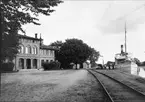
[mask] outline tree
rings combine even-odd
[[[1,52],[1,56],[3,59],[0,60],[2,61],[6,59],[4,58],[9,58],[10,59],[14,57],[17,54],[18,50],[18,44],[17,35],[19,30],[25,33],[23,29],[22,30],[22,25],[29,23],[34,23],[32,24],[40,25],[38,21],[37,17],[39,14],[50,15],[54,10],[50,8],[56,6],[61,3],[63,2],[60,0],[0,0],[0,8],[1,28],[0,36],[1,40],[0,43],[2,47],[0,47]],[[5,44],[8,39],[9,42],[12,41],[12,45],[11,43],[7,44]],[[13,39],[10,38],[13,37]],[[6,51],[8,52],[5,52]],[[9,55],[10,54],[12,55]]]
[[[88,59],[90,61],[91,65],[91,67],[95,67],[96,65],[96,61],[98,60],[100,53],[93,48],[91,48],[91,54]]]
[[[62,47],[63,43],[62,41],[58,41],[51,43],[50,46],[53,46],[59,49],[59,50],[55,51],[55,59],[59,61],[61,58],[59,57],[61,57],[59,53],[60,53],[60,49]]]
[[[142,66],[145,66],[145,61],[143,61],[142,64]]]
[[[142,64],[141,63],[139,59],[138,58],[134,58],[134,61],[138,66]]]
[[[109,61],[108,60],[106,64],[109,68],[110,70],[111,68],[111,66],[114,70],[115,62]]]
[[[4,61],[7,59],[7,60],[11,62],[15,56],[18,52],[17,48],[18,50],[19,48],[18,36],[17,38],[15,32],[13,32],[9,35],[7,34],[3,35],[3,41],[2,45],[3,43],[2,47],[3,45],[2,49],[2,53],[1,60]]]
[[[63,43],[62,41],[58,41],[51,43],[50,46],[55,46],[57,48],[62,48],[60,47],[64,44]]]
[[[73,38],[74,39],[68,39],[65,41],[60,49],[59,56],[60,54],[60,58],[59,60],[61,63],[62,67],[64,67],[64,68],[69,66],[70,63],[81,64],[87,60],[91,54],[92,53],[92,49],[86,44],[81,40]]]

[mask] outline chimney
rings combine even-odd
[[[121,54],[123,54],[123,45],[121,45]]]
[[[35,33],[35,38],[37,38],[37,33]]]

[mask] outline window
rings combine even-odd
[[[49,55],[50,54],[51,57],[51,51],[50,49],[49,53],[50,51]]]
[[[33,46],[32,50],[32,54],[34,54],[34,52],[35,48]]]
[[[31,54],[31,47],[29,45],[28,50],[29,52],[27,53]]]
[[[49,50],[46,50],[47,53],[45,54],[49,55]]]
[[[21,53],[21,51],[22,50],[18,49],[18,52]]]
[[[45,50],[43,50],[43,55],[45,55]]]
[[[34,47],[34,54],[37,54],[37,47]]]
[[[26,49],[26,54],[31,54],[31,46],[27,46]]]
[[[36,46],[32,48],[32,54],[37,54],[37,47]]]
[[[52,51],[52,56],[54,56],[54,51]]]
[[[51,49],[50,54],[52,57],[54,54],[54,53]]]
[[[25,51],[27,55],[28,53],[28,47],[26,47],[26,51]]]
[[[22,45],[20,45],[19,53],[24,53],[24,46]]]
[[[48,55],[50,55],[50,50],[48,50]]]
[[[48,50],[43,50],[45,51],[45,55],[46,55],[46,51]]]

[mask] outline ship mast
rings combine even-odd
[[[125,54],[127,54],[127,48],[126,39],[127,41],[126,32],[127,34],[126,27],[126,20],[125,22]]]

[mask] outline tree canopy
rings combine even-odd
[[[100,55],[100,53],[93,48],[91,48],[91,52],[92,52],[88,59],[90,61],[91,65],[91,67],[95,67],[96,66],[96,62],[98,59]]]
[[[59,60],[58,61],[61,59],[60,56],[61,58],[60,54],[60,48],[62,47],[63,43],[62,41],[58,41],[51,43],[50,46],[54,46],[59,49],[59,50],[55,51],[55,60]]]
[[[142,64],[141,63],[139,59],[138,58],[134,58],[134,61],[138,66]]]
[[[142,64],[142,66],[145,66],[145,61],[143,61]]]
[[[50,13],[54,11],[54,10],[50,8],[58,5],[58,4],[62,2],[63,1],[57,0],[1,0],[0,4],[1,14],[3,17],[3,23],[2,21],[4,33],[9,34],[10,34],[10,30],[12,30],[12,27],[16,28],[16,30],[21,30],[23,31],[21,27],[21,25],[29,23],[31,23],[39,25],[37,17],[39,13],[46,15],[50,15]]]
[[[1,50],[1,52],[2,58],[9,57],[13,58],[17,53],[18,47],[18,40],[13,40],[16,39],[19,30],[25,33],[23,29],[22,30],[22,25],[29,23],[33,23],[34,24],[39,25],[41,24],[37,21],[40,20],[37,18],[39,14],[50,15],[54,10],[51,8],[63,2],[60,0],[0,0],[0,10],[1,16],[0,14],[1,22],[1,34],[0,32],[1,43],[0,43],[2,47]],[[7,56],[8,53],[6,55],[5,51],[8,51],[10,54],[11,52],[13,56]],[[9,39],[9,41],[12,41],[12,43],[7,43],[9,44],[4,43]],[[13,39],[10,38],[13,36]],[[0,59],[3,60],[5,59]]]
[[[58,41],[51,43],[50,46],[55,46],[57,48],[62,48],[60,47],[64,44],[63,43],[62,41]]]
[[[65,68],[65,67],[67,68],[68,67],[70,63],[79,64],[81,64],[87,60],[89,60],[89,58],[92,62],[97,60],[99,55],[99,51],[98,53],[95,49],[92,48],[82,41],[83,40],[72,38],[74,39],[66,39],[64,43],[60,42],[62,41],[57,41],[51,44],[53,46],[57,46],[55,47],[59,46],[60,50],[57,52],[56,53],[56,59],[60,62],[61,62],[62,67]]]

